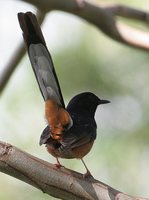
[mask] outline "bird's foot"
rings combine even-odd
[[[57,164],[53,164],[58,168],[60,168],[64,166],[59,163],[55,163]]]
[[[91,175],[90,171],[87,171],[84,175],[83,173],[83,178],[93,178],[92,173]]]
[[[91,173],[87,167],[83,159],[81,157],[81,160],[85,167],[86,168],[86,172],[83,176],[83,178],[93,178],[92,174]]]
[[[56,158],[57,162],[55,165],[58,169],[59,168],[63,167],[58,159],[59,158]]]

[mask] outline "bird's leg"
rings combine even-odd
[[[89,177],[93,177],[91,173],[87,167],[83,159],[81,157],[81,160],[86,169],[86,173],[82,176],[85,178]]]
[[[54,165],[58,168],[61,168],[62,166],[57,157],[56,158],[57,163]]]

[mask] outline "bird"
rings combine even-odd
[[[41,145],[45,145],[49,153],[57,159],[56,167],[58,168],[62,167],[59,158],[72,159],[74,158],[79,159],[82,161],[86,169],[86,174],[85,172],[84,177],[88,177],[93,176],[85,163],[83,159],[90,151],[93,145],[96,138],[97,132],[97,125],[95,119],[95,114],[96,110],[99,105],[104,104],[110,103],[110,101],[101,99],[92,92],[83,92],[76,95],[70,100],[67,106],[65,105],[60,86],[58,79],[51,56],[46,45],[44,37],[37,19],[35,14],[29,11],[25,13],[19,12],[18,15],[18,20],[23,33],[24,42],[25,42],[30,61],[40,90],[42,95],[45,102],[45,116],[47,123],[46,127],[41,134],[39,144]]]

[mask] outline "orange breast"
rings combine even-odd
[[[87,153],[88,154],[91,149],[94,142],[95,141],[88,143],[70,150],[70,152],[68,149],[68,155],[66,151],[64,153],[57,148],[53,148],[55,147],[52,145],[47,144],[46,147],[47,147],[47,151],[53,156],[55,157],[68,158],[66,159],[71,158],[75,158],[79,159],[84,157]]]
[[[47,151],[53,156],[56,157],[60,157],[59,154],[59,153],[58,149],[56,149],[52,146],[50,145],[45,146],[47,147]]]
[[[60,107],[57,103],[52,100],[47,100],[45,104],[45,116],[47,120],[50,127],[51,135],[53,139],[57,140],[61,140],[62,138],[62,134],[65,129],[65,126],[71,123],[71,119],[69,114],[64,108]]]
[[[91,149],[93,145],[94,141],[93,141],[91,142],[90,142],[86,144],[82,145],[79,147],[77,147],[73,149],[72,150],[75,158],[82,158],[87,154],[88,154]]]

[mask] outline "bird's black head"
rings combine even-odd
[[[98,105],[103,104],[110,103],[110,101],[106,100],[102,100],[94,94],[90,92],[83,92],[85,93],[81,93],[73,97],[70,101],[67,107],[67,110],[70,112],[81,112],[88,113],[88,112],[92,115],[94,115],[97,107]]]

